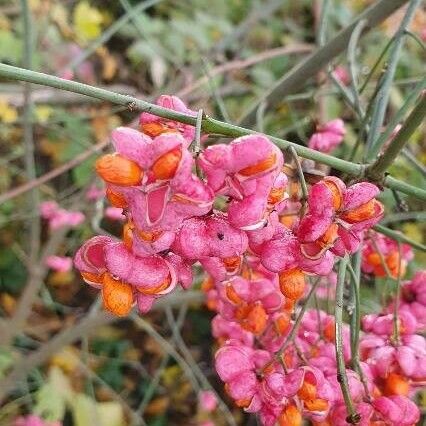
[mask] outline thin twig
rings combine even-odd
[[[393,132],[398,124],[403,121],[405,115],[408,111],[415,103],[419,96],[423,91],[426,87],[426,78],[425,78],[418,82],[406,99],[404,103],[398,111],[392,118],[388,124],[386,128],[380,135],[375,143],[380,149],[391,137]]]
[[[0,64],[0,76],[17,80],[28,81],[78,93],[122,105],[132,105],[133,109],[147,112],[184,123],[194,125],[196,124],[196,118],[191,115],[181,113],[138,99],[104,90],[84,84],[72,81],[3,64]],[[366,165],[352,163],[279,138],[269,136],[272,141],[283,150],[292,145],[299,155],[328,165],[351,175],[362,176]],[[207,116],[203,121],[203,130],[209,133],[216,133],[225,136],[237,137],[257,133],[254,131],[217,120]],[[411,185],[388,176],[383,180],[383,185],[417,197],[426,200],[426,190]],[[389,0],[390,3],[397,0]]]
[[[330,41],[292,69],[274,84],[274,85],[267,93],[254,103],[252,107],[240,120],[241,126],[247,126],[252,124],[255,119],[255,112],[259,103],[265,100],[269,108],[273,107],[283,99],[286,95],[297,92],[306,82],[310,78],[315,75],[334,58],[344,51],[348,44],[351,35],[355,27],[360,20],[366,20],[368,24],[364,32],[376,26],[404,4],[408,0],[380,0],[368,8],[355,19],[350,25],[343,29]]]
[[[24,90],[24,121],[23,126],[24,134],[25,156],[25,163],[26,177],[30,181],[36,178],[35,154],[35,148],[33,132],[32,118],[33,102],[32,104],[31,83],[25,83]],[[24,39],[23,64],[28,69],[32,69],[33,55],[33,45],[32,22],[31,11],[27,0],[21,0],[22,13],[24,30]],[[40,246],[40,239],[41,225],[39,217],[33,217],[30,221],[29,250],[29,264],[28,271],[30,276],[34,273],[34,269],[37,259]],[[28,210],[38,209],[39,203],[39,193],[36,187],[31,190],[28,199]]]
[[[1,195],[0,196],[0,205],[7,201],[25,193],[53,179],[74,168],[94,155],[101,151],[111,143],[106,140],[93,146],[85,151],[79,154],[69,161],[43,175],[9,191]]]
[[[294,147],[290,146],[289,150],[295,162],[297,171],[302,194],[301,200],[302,206],[299,214],[301,218],[302,217],[304,216],[307,206],[308,195],[308,191],[306,182],[301,164],[298,156],[296,151],[295,151]]]
[[[311,52],[313,48],[311,44],[296,43],[298,44],[275,48],[261,52],[246,59],[239,59],[227,62],[212,68],[209,72],[209,76],[204,76],[180,90],[175,94],[180,97],[186,97],[192,92],[201,87],[209,82],[209,80],[215,77],[232,71],[244,69],[274,58],[287,55]]]
[[[370,160],[375,158],[379,151],[379,147],[377,143],[377,139],[380,133],[384,120],[390,94],[390,89],[396,70],[403,44],[405,30],[407,29],[421,0],[411,0],[399,27],[394,37],[395,39],[390,49],[389,58],[386,71],[379,91],[374,101],[372,113],[372,118],[366,144],[367,146],[366,155],[366,159]]]
[[[337,364],[337,378],[340,385],[347,411],[348,415],[346,422],[353,424],[357,424],[360,419],[360,415],[355,410],[353,402],[351,397],[343,352],[343,300],[345,281],[345,276],[348,263],[348,255],[346,254],[344,258],[340,261],[336,291],[335,314],[335,345]]]
[[[426,95],[425,93],[405,121],[401,128],[389,144],[384,153],[377,158],[366,170],[366,176],[374,181],[379,181],[384,173],[393,162],[400,152],[408,142],[412,135],[423,122],[426,115]]]
[[[92,315],[88,315],[76,324],[68,328],[64,329],[53,337],[36,351],[27,356],[23,359],[15,363],[15,367],[2,381],[2,385],[0,388],[0,406],[5,398],[17,385],[22,380],[28,375],[31,370],[46,362],[49,358],[63,347],[81,339],[81,337],[87,335],[100,327],[120,320],[121,319],[103,311]],[[188,291],[175,293],[160,300],[153,307],[154,310],[162,309],[166,306],[178,306],[184,303],[202,303],[204,296],[202,292],[198,291]]]
[[[393,322],[393,334],[392,339],[395,345],[400,343],[400,326],[399,313],[400,297],[400,293],[402,269],[402,251],[401,244],[402,243],[398,242],[398,256],[399,254],[398,272],[396,286],[396,293],[394,301]]]
[[[176,345],[179,349],[188,364],[192,369],[195,375],[201,384],[203,388],[211,391],[215,393],[219,408],[222,412],[228,424],[236,426],[236,423],[230,410],[217,393],[204,374],[197,364],[188,348],[183,339],[179,330],[175,325],[175,319],[173,315],[172,309],[170,307],[166,307],[165,311],[168,322],[171,327],[173,335]]]

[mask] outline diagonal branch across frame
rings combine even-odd
[[[39,84],[77,93],[124,106],[131,105],[133,110],[148,112],[155,115],[195,126],[196,118],[192,116],[174,111],[142,100],[85,84],[63,79],[57,77],[4,64],[0,64],[0,77]],[[354,163],[331,156],[288,141],[268,135],[275,144],[283,150],[293,146],[298,155],[327,165],[354,177],[363,178],[367,165]],[[234,137],[257,133],[251,130],[205,116],[202,121],[202,129],[206,132],[225,136]],[[381,183],[386,187],[397,190],[426,201],[426,190],[411,185],[388,176]]]

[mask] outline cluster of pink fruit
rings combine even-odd
[[[113,131],[112,138],[115,152],[101,157],[96,164],[96,171],[106,184],[106,196],[114,207],[121,208],[126,219],[121,240],[103,236],[93,237],[80,248],[75,257],[75,264],[87,283],[102,290],[104,307],[116,315],[127,315],[135,303],[141,313],[148,312],[157,298],[169,293],[179,284],[185,289],[192,285],[192,266],[197,262],[209,275],[203,286],[209,307],[219,313],[213,321],[213,333],[223,345],[216,354],[216,368],[230,396],[247,411],[259,413],[264,425],[299,425],[303,416],[321,424],[345,424],[345,408],[337,380],[334,350],[333,319],[322,312],[308,312],[293,344],[282,352],[282,344],[290,330],[296,304],[306,293],[308,276],[326,277],[330,274],[337,259],[359,249],[364,233],[383,217],[383,205],[375,199],[380,190],[368,181],[347,186],[337,177],[327,176],[311,186],[307,200],[298,199],[297,182],[290,182],[284,170],[284,154],[264,136],[258,134],[241,137],[229,143],[210,146],[199,155],[190,149],[196,133],[194,127],[144,113],[140,116],[140,130],[121,127]],[[401,395],[376,397],[367,403],[361,380],[355,371],[348,370],[351,390],[363,423],[386,421],[396,416],[392,407],[406,407],[403,421],[410,419],[412,425],[418,412],[413,403]],[[163,95],[157,103],[161,106],[196,116],[177,97]],[[373,372],[363,363],[370,393],[376,389]]]

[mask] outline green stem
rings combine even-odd
[[[307,80],[315,75],[320,71],[334,58],[340,54],[346,49],[353,30],[360,20],[366,20],[367,24],[364,33],[378,24],[407,2],[407,0],[380,0],[369,7],[362,13],[348,26],[340,31],[334,38],[293,68],[273,85],[269,91],[263,96],[253,103],[252,107],[240,120],[241,125],[245,126],[249,126],[255,121],[257,107],[259,103],[265,101],[269,108],[273,107],[282,101],[285,96],[295,93],[306,84]]]
[[[303,217],[305,213],[307,207],[308,193],[307,185],[299,158],[296,151],[295,151],[294,147],[290,146],[289,150],[295,162],[302,193],[301,201],[302,205],[300,212],[300,217]]]
[[[338,274],[338,281],[336,289],[335,318],[335,347],[337,363],[337,378],[341,388],[348,415],[346,421],[351,424],[357,424],[360,419],[360,415],[356,412],[350,393],[348,379],[346,372],[346,367],[343,352],[343,300],[345,281],[346,270],[348,265],[348,255],[346,254],[344,258],[340,262]]]
[[[321,277],[318,277],[312,285],[311,289],[307,296],[290,332],[285,340],[279,349],[275,354],[275,358],[281,358],[281,356],[290,343],[294,340],[296,336],[302,320],[305,313],[308,307],[310,301],[313,296],[318,285],[321,280]],[[264,370],[275,361],[273,359],[263,367],[263,371]]]
[[[30,181],[36,178],[35,151],[33,130],[32,117],[33,104],[32,97],[32,89],[30,83],[26,83],[24,89],[24,114],[23,131],[25,151],[25,162],[26,178]],[[27,0],[21,0],[22,13],[24,32],[24,43],[23,62],[25,67],[31,69],[33,65],[33,39],[31,11]],[[40,245],[40,237],[41,227],[40,218],[37,216],[30,220],[29,257],[29,262],[30,274],[34,266],[39,253]],[[30,193],[28,199],[29,210],[38,208],[39,202],[39,193],[38,188],[34,188]]]
[[[354,257],[355,262],[354,267],[348,262],[348,269],[352,278],[352,287],[354,298],[354,311],[351,317],[350,329],[351,331],[351,354],[352,366],[359,376],[363,385],[364,392],[368,400],[372,400],[368,388],[368,383],[363,371],[360,363],[359,344],[359,339],[361,324],[360,318],[361,314],[360,309],[360,295],[359,291],[360,283],[360,272],[361,262],[362,246]]]
[[[422,123],[426,114],[426,95],[423,95],[422,98],[415,107],[405,121],[400,130],[395,136],[383,154],[384,155],[379,156],[376,161],[366,168],[366,176],[374,181],[379,181],[387,169],[395,160],[398,155],[415,131]]]
[[[401,281],[402,255],[401,244],[399,241],[398,244],[399,262],[398,269],[398,273],[396,287],[396,293],[394,302],[393,323],[393,341],[396,345],[400,343],[400,334],[399,313],[398,315],[400,300],[400,291]]]
[[[407,98],[402,106],[398,111],[393,117],[387,126],[384,132],[382,132],[378,139],[374,144],[375,146],[382,147],[385,143],[385,142],[391,138],[392,133],[398,124],[403,121],[405,115],[408,111],[415,103],[417,99],[422,92],[426,87],[426,77],[417,83],[413,90]]]
[[[360,20],[354,29],[349,41],[348,50],[348,63],[351,80],[350,86],[352,94],[354,107],[356,112],[361,120],[363,120],[365,113],[362,108],[358,89],[357,78],[357,69],[356,52],[359,40],[363,30],[367,24],[367,20]]]
[[[424,178],[426,178],[426,166],[416,158],[416,156],[407,148],[409,147],[405,147],[401,152],[401,154],[407,161],[413,165],[422,176]]]
[[[187,124],[196,125],[196,117],[171,110],[127,95],[123,95],[103,89],[77,82],[63,79],[53,76],[24,69],[0,63],[0,76],[14,80],[25,81],[65,90],[121,105],[130,107],[134,110],[149,112],[158,116],[178,121]],[[299,156],[328,165],[333,168],[353,176],[363,177],[365,166],[340,159],[279,138],[268,136],[279,148],[285,150],[292,145]],[[206,133],[215,133],[223,136],[236,137],[257,133],[255,131],[227,123],[205,116],[202,128]],[[395,189],[410,195],[426,200],[426,190],[418,188],[388,176],[384,179],[384,185],[391,189]]]
[[[389,99],[391,86],[393,81],[402,48],[405,31],[410,23],[414,15],[416,9],[419,5],[421,0],[411,0],[397,32],[394,37],[395,39],[391,47],[387,69],[378,94],[374,102],[369,134],[367,140],[367,150],[366,154],[368,159],[372,159],[376,157],[380,148],[376,142],[382,128]]]
[[[426,211],[414,211],[412,212],[401,212],[388,215],[384,218],[382,219],[381,224],[387,224],[396,222],[411,221],[426,221]]]

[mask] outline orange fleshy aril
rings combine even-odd
[[[408,380],[403,376],[396,373],[390,373],[385,381],[384,392],[386,396],[395,395],[400,395],[407,396],[410,390],[410,386]]]
[[[235,403],[237,407],[241,408],[245,408],[249,406],[251,402],[251,399],[241,399],[239,400],[235,400]]]
[[[244,304],[239,305],[235,311],[235,317],[238,321],[242,321],[247,317],[249,313],[251,308],[248,304],[244,303]]]
[[[225,290],[226,296],[230,301],[236,305],[243,303],[243,301],[239,295],[237,293],[231,283],[227,283],[226,286]]]
[[[104,308],[117,316],[125,316],[130,312],[133,302],[133,290],[131,285],[120,280],[114,279],[109,273],[105,273],[103,279],[102,296]]]
[[[372,253],[368,254],[367,259],[366,258],[367,262],[368,263],[372,266],[376,266],[381,265],[381,259],[379,253],[375,252]]]
[[[322,235],[318,241],[319,245],[323,248],[332,246],[338,237],[338,226],[336,223],[332,223],[328,228],[324,234]]]
[[[161,123],[159,122],[152,122],[148,123],[141,123],[140,128],[141,132],[146,134],[151,137],[156,137],[163,133],[167,132],[168,128]]]
[[[288,298],[294,300],[298,300],[303,296],[305,288],[305,274],[299,269],[295,268],[290,270],[279,273],[279,278],[280,288],[283,295]]]
[[[290,325],[290,316],[288,313],[284,312],[280,314],[280,316],[274,321],[274,325],[278,335],[283,335],[288,329]]]
[[[169,274],[164,281],[159,284],[159,285],[152,288],[137,287],[137,290],[141,293],[147,295],[155,295],[165,290],[170,286],[172,279],[170,275],[171,274]]]
[[[285,188],[283,187],[279,187],[281,188],[272,188],[268,196],[268,203],[271,204],[275,204],[283,200],[285,193]]]
[[[290,229],[293,225],[294,224],[297,217],[297,214],[293,214],[295,215],[283,215],[279,217],[279,219],[280,223]]]
[[[246,319],[242,322],[241,326],[246,330],[254,334],[254,335],[258,335],[262,333],[266,328],[268,316],[263,306],[259,303],[253,306],[248,313]]]
[[[127,222],[123,227],[123,238],[122,236],[123,242],[128,249],[131,250],[133,245],[133,225],[131,222]]]
[[[202,291],[206,292],[213,289],[215,287],[214,285],[214,281],[211,276],[206,276],[208,277],[205,277],[201,285],[201,287]]]
[[[255,175],[261,173],[270,169],[276,164],[276,154],[274,153],[269,156],[263,160],[253,165],[246,167],[242,169],[238,172],[240,175],[246,176],[246,177]]]
[[[340,209],[343,203],[343,195],[340,187],[332,180],[324,179],[324,182],[329,190],[331,191],[332,195],[332,197],[333,207],[336,211]]]
[[[103,283],[103,274],[97,274],[89,272],[81,272],[81,277],[82,275],[83,280],[90,284],[97,284],[102,285]]]
[[[138,164],[118,154],[106,154],[98,159],[95,165],[96,171],[101,178],[108,183],[123,186],[130,186],[137,185],[140,183],[143,176],[143,171]]]
[[[340,217],[345,221],[349,223],[356,223],[364,221],[373,218],[377,213],[377,209],[382,207],[380,202],[374,199],[373,199],[368,202],[363,204],[355,209],[349,210],[343,213]]]
[[[332,342],[336,341],[335,340],[335,323],[334,321],[330,321],[324,326],[323,333],[324,337],[327,341]]]
[[[241,260],[239,256],[235,256],[231,257],[222,259],[222,261],[224,265],[227,272],[232,272],[236,271],[239,267],[241,262]]]
[[[309,411],[326,411],[328,408],[328,403],[325,399],[315,398],[317,399],[309,400],[305,400],[304,403],[305,408]]]
[[[147,242],[154,242],[162,235],[162,231],[143,231],[138,229],[137,232],[138,236],[143,240]]]
[[[182,151],[180,147],[172,150],[163,155],[156,160],[152,167],[152,171],[156,179],[161,180],[165,180],[172,179],[175,175],[180,163],[182,156]]]
[[[170,127],[165,123],[157,122],[151,122],[149,123],[144,123],[140,125],[140,130],[143,134],[144,133],[153,138],[165,133],[179,133],[179,129]]]
[[[406,262],[400,258],[399,252],[395,250],[390,253],[389,254],[386,258],[386,263],[393,278],[397,279],[399,274],[401,277],[405,275],[406,269]]]
[[[218,306],[218,304],[217,300],[213,299],[208,299],[206,303],[207,308],[212,311],[216,311]]]
[[[295,303],[296,301],[287,297],[285,300],[284,304],[283,309],[285,312],[289,312],[290,313],[294,311]]]
[[[128,207],[127,201],[125,197],[121,194],[115,191],[109,187],[107,187],[106,190],[106,196],[111,205],[115,207],[124,209]]]
[[[281,414],[278,419],[278,422],[279,426],[301,426],[302,424],[302,417],[301,413],[297,407],[295,405],[291,404],[291,405],[286,406]]]
[[[297,395],[303,400],[312,400],[316,398],[317,390],[315,385],[306,381],[304,381],[300,389],[298,390]]]

